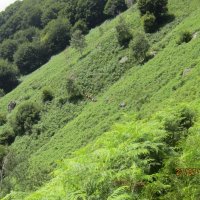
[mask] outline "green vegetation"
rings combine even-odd
[[[79,51],[82,56],[83,52],[82,52],[84,48],[85,48],[87,44],[86,44],[84,35],[83,35],[81,30],[76,30],[72,35],[70,43],[71,47]]]
[[[17,77],[18,73],[18,70],[16,66],[11,63],[7,62],[9,61],[3,60],[1,58],[0,63],[0,88],[4,90],[5,92],[9,92],[11,90],[17,85],[18,81]]]
[[[113,17],[117,15],[121,12],[125,11],[127,8],[126,4],[124,0],[108,0],[105,6],[104,11],[105,14],[111,17]]]
[[[43,103],[44,103],[52,101],[54,99],[54,95],[52,91],[50,89],[46,88],[42,91],[42,98],[41,96]]]
[[[17,110],[15,116],[14,114],[14,118],[11,123],[12,126],[14,131],[15,131],[16,135],[26,134],[30,134],[32,129],[32,126],[37,123],[40,119],[40,110],[37,104],[33,103],[25,102],[27,103],[22,104]]]
[[[130,44],[129,46],[131,51],[131,55],[135,58],[136,62],[141,63],[143,63],[145,61],[147,57],[147,53],[150,47],[149,43],[148,42],[148,41],[143,34],[139,33],[135,33],[133,37],[133,39]]]
[[[54,200],[58,199],[83,200],[141,199],[164,200],[173,199],[198,200],[200,192],[199,172],[200,160],[199,142],[200,110],[199,74],[200,66],[199,50],[200,4],[198,0],[169,0],[167,9],[176,16],[173,21],[165,21],[156,32],[145,34],[137,4],[132,6],[129,10],[93,29],[96,18],[100,24],[106,18],[102,15],[106,1],[79,1],[69,4],[64,1],[58,6],[46,0],[46,10],[51,10],[43,16],[43,0],[40,7],[33,12],[36,19],[41,15],[45,20],[28,22],[39,27],[39,38],[28,38],[28,32],[32,35],[38,35],[38,30],[26,28],[27,34],[20,34],[20,42],[23,38],[27,41],[19,45],[39,44],[49,49],[47,41],[49,34],[40,27],[63,20],[61,16],[67,16],[70,27],[74,27],[75,23],[81,23],[74,30],[67,28],[67,34],[74,34],[85,23],[90,31],[87,35],[83,36],[87,45],[82,48],[82,55],[75,49],[70,46],[62,52],[50,58],[48,63],[26,76],[20,78],[21,84],[0,99],[0,111],[3,121],[0,127],[0,192],[2,200]],[[189,30],[193,37],[190,41],[181,45],[177,45],[177,39],[184,30]],[[13,8],[7,10],[11,13],[23,6],[23,2],[17,2]],[[16,103],[16,107],[8,113],[8,106],[12,103]],[[60,48],[60,43],[55,42],[55,49]],[[117,30],[120,20],[123,29]],[[120,41],[122,37],[130,39]]]
[[[130,29],[126,23],[126,21],[121,17],[120,16],[119,21],[116,27],[116,33],[118,42],[120,45],[121,46],[127,47],[129,43],[132,38],[132,36],[130,30]]]
[[[159,25],[163,23],[163,18],[164,20],[167,16],[168,14],[168,10],[167,3],[168,5],[168,0],[139,0],[138,3],[138,8],[140,11],[142,17],[143,15],[142,19],[145,31],[148,32],[152,32],[156,30]]]
[[[183,43],[187,43],[191,41],[192,39],[192,34],[188,31],[183,31],[182,33],[181,31],[179,38],[177,42],[179,45]]]

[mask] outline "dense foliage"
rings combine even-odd
[[[156,30],[157,26],[162,23],[163,19],[168,15],[168,10],[167,3],[168,5],[168,0],[139,0],[138,3],[138,8],[140,11],[142,17],[143,15],[143,20],[144,28],[146,32],[152,32]]]
[[[70,43],[71,35],[78,30],[85,34],[92,28],[98,25],[108,18],[117,14],[122,11],[125,11],[127,8],[124,0],[117,1],[97,0],[90,0],[86,1],[82,0],[61,0],[57,1],[47,0],[27,0],[23,1],[17,1],[0,14],[0,58],[7,60],[14,63],[18,66],[21,75],[25,75],[30,73],[37,69],[47,62],[51,56],[60,52]],[[113,7],[114,5],[114,10],[110,13]],[[103,13],[105,9],[107,14]]]
[[[37,123],[40,119],[40,111],[39,106],[35,103],[29,102],[25,102],[27,103],[22,104],[17,110],[15,115],[12,121],[12,125],[14,132],[15,130],[16,135],[26,134],[30,134],[32,129],[32,126]]]
[[[84,36],[87,45],[82,50],[82,55],[71,47],[50,59],[48,63],[28,76],[21,77],[22,84],[10,93],[0,98],[0,113],[2,113],[2,124],[0,128],[0,171],[1,175],[0,194],[3,200],[47,200],[66,199],[97,200],[138,199],[163,200],[174,199],[195,200],[199,198],[199,159],[200,155],[199,146],[199,117],[200,109],[199,75],[200,65],[199,50],[200,4],[198,0],[170,0],[168,6],[170,12],[175,14],[176,18],[173,22],[159,28],[156,33],[148,34],[144,33],[137,6],[133,7],[115,19],[107,21],[97,28],[90,30],[88,35]],[[89,28],[86,18],[80,21],[76,15],[65,11],[72,10],[75,14],[77,5],[71,4],[66,9],[64,0],[55,1],[51,0],[51,4],[62,2],[63,6],[57,7],[52,17],[55,21],[62,18],[68,18],[72,28],[78,20],[82,28],[83,22]],[[26,26],[27,37],[20,31],[18,45],[30,44],[45,44],[42,33],[44,29],[40,27],[31,29]],[[126,46],[120,44],[117,35],[117,27],[122,16],[132,38]],[[189,30],[193,40],[177,45],[177,39],[184,30]],[[36,0],[41,3],[40,9],[43,10],[43,1]],[[15,105],[12,110],[8,109],[10,105]],[[70,30],[70,34],[76,32],[80,26],[74,31]],[[50,7],[47,0],[46,9]],[[137,54],[140,62],[136,62]],[[11,39],[18,37],[14,35]]]
[[[4,60],[0,60],[0,89],[2,89],[6,92],[9,92],[11,90],[17,85],[18,81],[17,79],[18,71],[17,67],[11,63],[7,62],[9,61]]]

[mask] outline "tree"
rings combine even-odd
[[[0,47],[0,56],[4,59],[6,59],[11,62],[13,61],[13,57],[15,52],[17,49],[18,44],[17,43],[15,40],[7,39],[8,40],[4,40]]]
[[[59,18],[55,20],[53,20],[46,26],[41,35],[41,40],[44,45],[48,48],[50,56],[51,55],[61,52],[60,51],[64,50],[69,43],[70,37],[70,33],[71,25],[68,19]]]
[[[7,62],[9,61],[3,60],[1,58],[0,63],[0,89],[2,89],[6,92],[8,92],[12,90],[18,83],[18,79],[17,78],[18,74],[18,70],[16,66],[11,63]]]
[[[167,4],[168,4],[168,0],[139,0],[138,3],[138,7],[141,13],[141,15],[145,15],[148,12],[153,13],[156,18],[156,19],[163,16],[164,15],[168,13],[168,9]]]
[[[83,20],[78,20],[74,25],[71,30],[72,35],[75,31],[79,30],[84,34],[88,33],[88,28],[86,22]]]
[[[42,25],[44,27],[51,21],[57,18],[58,16],[58,14],[61,9],[59,4],[56,3],[52,5],[48,8],[44,10],[41,17]]]
[[[21,30],[15,33],[13,37],[16,42],[17,40],[17,42],[20,46],[22,43],[29,42],[33,42],[34,40],[38,40],[39,38],[39,29],[38,29],[35,27],[30,27],[24,30]]]
[[[127,4],[126,6],[125,0],[108,0],[105,6],[104,11],[105,14],[111,17],[113,17],[117,15],[121,12],[125,11],[127,8]]]
[[[17,135],[23,135],[27,133],[31,134],[32,126],[35,124],[40,120],[40,110],[39,106],[35,103],[31,102],[27,102],[23,104],[22,104],[17,110],[14,117],[11,122],[12,127],[16,134]]]
[[[86,0],[88,1],[83,0],[79,0],[77,5],[76,14],[76,18],[77,20],[82,19],[84,19],[88,25],[89,29],[90,28],[94,27],[102,22],[105,18],[105,16],[103,12],[106,2],[106,0]]]
[[[149,51],[150,46],[147,39],[146,39],[144,35],[140,33],[136,33],[133,38],[134,39],[130,42],[130,46],[131,52],[133,56],[138,63],[143,63],[145,60],[147,55],[148,49]]]
[[[131,35],[130,30],[127,24],[126,25],[126,21],[121,17],[120,18],[118,24],[116,27],[117,39],[121,47],[122,46],[127,47],[129,43],[132,38],[132,33]]]
[[[76,30],[73,34],[70,42],[72,48],[73,48],[79,51],[82,56],[83,50],[87,45],[86,44],[85,38],[81,31],[80,30]]]
[[[47,51],[46,51],[45,47],[38,43],[25,43],[20,46],[14,56],[14,60],[19,69],[22,74],[27,74],[32,72],[38,68],[45,63],[48,59]]]
[[[140,11],[142,18],[143,23],[145,31],[148,32],[152,32],[156,30],[157,26],[157,25],[161,24],[163,20],[168,14],[168,10],[167,3],[168,5],[168,0],[139,0],[138,3],[138,7]]]
[[[149,13],[147,13],[142,17],[142,21],[144,28],[145,32],[151,33],[152,32],[156,29],[157,25],[156,19],[154,15],[155,14],[152,14],[148,12]]]

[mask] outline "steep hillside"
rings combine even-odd
[[[41,112],[41,118],[38,124],[34,125],[32,135],[17,136],[12,144],[8,147],[10,168],[3,183],[2,190],[4,194],[14,191],[4,199],[49,199],[155,199],[198,199],[200,192],[198,187],[199,183],[199,173],[192,176],[176,176],[176,168],[200,168],[198,147],[199,107],[199,76],[200,60],[199,55],[200,31],[200,22],[199,18],[200,4],[197,0],[190,1],[172,0],[169,3],[169,11],[175,15],[175,19],[161,28],[156,33],[147,34],[151,47],[151,52],[155,51],[156,55],[143,65],[137,65],[131,56],[129,48],[122,49],[117,42],[115,27],[119,20],[119,16],[111,21],[107,21],[102,25],[90,31],[86,38],[87,45],[82,56],[70,47],[60,54],[53,57],[48,63],[38,70],[23,78],[23,82],[14,90],[0,99],[0,109],[2,113],[7,112],[7,107],[10,102],[15,100],[18,106],[7,116],[8,122],[0,128],[0,137],[7,131],[21,105],[25,102],[38,102]],[[138,30],[143,31],[137,6],[134,6],[122,14],[132,31]],[[67,78],[71,75],[75,76],[78,84],[85,96],[77,101],[70,101],[66,86]],[[196,36],[189,42],[177,45],[181,32],[188,30]],[[45,88],[53,92],[54,99],[47,103],[42,102],[42,94]],[[115,128],[111,128],[117,122],[124,123]],[[129,58],[126,62],[122,63],[122,58]]]

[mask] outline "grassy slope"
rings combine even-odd
[[[69,70],[77,71],[81,74],[84,69],[88,69],[88,64],[92,65],[91,72],[98,73],[101,62],[107,71],[102,78],[106,80],[103,84],[104,88],[98,96],[96,103],[91,103],[76,105],[67,104],[60,108],[57,103],[57,98],[53,104],[47,107],[48,112],[44,111],[43,116],[43,123],[47,131],[38,138],[34,140],[28,137],[18,138],[12,146],[21,153],[29,144],[28,153],[32,155],[28,161],[32,163],[30,170],[37,171],[37,168],[45,168],[56,161],[67,157],[76,150],[89,143],[111,127],[113,123],[121,119],[124,113],[129,113],[138,112],[139,117],[143,118],[149,116],[156,111],[161,110],[168,105],[174,105],[181,101],[187,101],[196,103],[196,100],[199,96],[198,84],[199,82],[198,73],[200,65],[198,60],[199,54],[199,37],[188,44],[177,46],[175,42],[176,38],[181,30],[189,29],[194,32],[199,29],[200,26],[198,10],[191,12],[194,8],[199,7],[199,3],[195,1],[190,2],[186,1],[170,1],[170,11],[177,14],[179,18],[175,19],[183,22],[177,25],[175,20],[172,25],[168,25],[159,32],[149,37],[150,41],[160,50],[156,57],[143,66],[135,66],[126,72],[124,76],[115,84],[111,86],[114,81],[118,79],[117,75],[109,79],[107,78],[110,73],[109,67],[118,65],[119,56],[128,55],[128,51],[121,51],[117,49],[115,38],[113,36],[113,28],[116,23],[116,19],[102,26],[106,30],[104,35],[100,37],[98,29],[92,30],[87,39],[89,45],[85,52],[88,56],[79,61],[78,55],[73,50],[69,49],[57,56],[53,57],[51,61],[44,67],[25,78],[24,82],[11,93],[1,99],[1,110],[5,110],[6,106],[10,100],[15,99],[22,101],[29,99],[39,101],[40,99],[41,89],[45,86],[50,86],[55,92],[59,99],[63,95],[65,79],[65,75]],[[138,27],[138,14],[128,11],[125,15],[130,23],[134,25],[133,27]],[[193,67],[191,73],[183,79],[182,75],[183,69]],[[95,84],[87,85],[88,91],[97,91]],[[124,110],[119,108],[119,103],[123,101],[127,102],[127,106]],[[102,55],[100,61],[94,64],[91,61]],[[112,50],[114,51],[104,60],[103,52],[108,54]],[[103,51],[96,48],[99,43],[102,44]],[[165,44],[166,47],[160,48],[160,44]],[[131,63],[128,63],[126,69],[130,68]],[[54,134],[55,131],[56,133],[51,139],[49,136]],[[113,45],[112,49],[108,48]],[[38,143],[38,147],[34,146]],[[51,121],[51,126],[48,125]],[[116,67],[114,69],[120,70]],[[58,132],[59,126],[61,128]],[[177,88],[176,90],[171,88]]]

